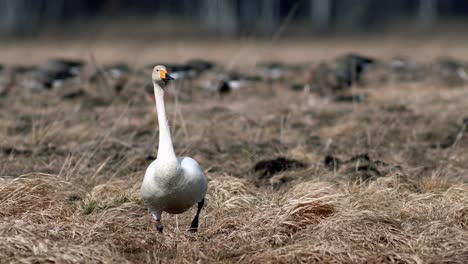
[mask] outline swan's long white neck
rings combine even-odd
[[[162,88],[156,82],[152,82],[154,83],[154,92],[158,118],[159,130],[159,143],[157,157],[158,160],[177,161],[173,146],[171,135],[166,113],[164,101],[164,92]]]

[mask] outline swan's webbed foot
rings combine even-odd
[[[198,230],[198,219],[194,219],[192,222],[190,227],[188,231],[192,232],[193,233],[197,232]]]
[[[158,219],[156,222],[156,226],[155,224],[157,230],[159,233],[163,233],[163,227],[160,221]]]
[[[189,231],[193,233],[198,231],[198,227],[199,217],[201,211],[204,205],[204,199],[202,199],[199,203],[198,201],[198,206],[196,215],[193,220],[189,229]]]
[[[153,218],[155,219],[156,223],[155,225],[158,232],[161,233],[163,232],[163,227],[161,223],[161,212],[155,211],[157,212],[152,213]]]

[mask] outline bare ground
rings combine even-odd
[[[160,262],[189,263],[239,262],[252,263],[466,263],[468,256],[468,142],[464,118],[468,118],[468,86],[451,88],[432,82],[375,84],[354,90],[368,95],[366,102],[347,104],[292,90],[289,84],[279,82],[272,85],[259,85],[218,98],[194,89],[192,98],[183,101],[167,96],[169,116],[177,154],[193,156],[204,168],[209,179],[208,197],[197,235],[185,232],[196,209],[178,216],[164,215],[165,235],[156,234],[152,219],[139,198],[139,189],[145,169],[156,153],[158,133],[154,105],[142,90],[128,87],[122,94],[103,105],[84,100],[64,100],[54,91],[28,94],[18,87],[0,100],[0,262],[5,263],[145,263]],[[288,61],[307,61],[327,57],[345,51],[345,44],[323,47],[330,53],[321,53],[320,44],[271,47],[263,51],[256,46],[238,47],[232,43],[208,52],[206,48],[181,49],[182,58],[207,55],[226,64],[243,62],[248,63],[271,56]],[[436,44],[418,47],[355,45],[357,51],[366,52],[382,58],[405,53],[427,61],[427,55],[465,55],[457,43],[445,51]],[[35,62],[51,55],[88,56],[87,49],[66,48],[59,50],[30,45],[6,46],[2,53],[9,64],[21,58]],[[281,156],[302,162],[306,166],[278,173],[271,178],[261,179],[252,169],[258,161]],[[122,60],[132,63],[131,56],[137,49],[110,48],[105,55],[97,51],[106,49],[101,46],[94,51],[100,61]],[[356,162],[331,169],[325,161],[327,156],[343,160],[361,160],[370,164],[363,171]],[[168,61],[169,44],[156,52],[142,55],[136,63],[146,61],[150,55]]]

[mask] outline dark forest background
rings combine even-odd
[[[65,27],[70,24],[82,21],[99,20],[116,20],[130,17],[155,19],[160,18],[188,21],[201,30],[217,35],[237,37],[247,34],[271,34],[280,28],[283,23],[295,23],[301,26],[305,32],[316,33],[378,31],[396,23],[413,26],[427,31],[436,26],[447,21],[462,20],[468,15],[468,1],[464,0],[300,0],[176,0],[103,0],[99,1],[91,0],[0,0],[0,35],[4,37],[24,37],[33,36],[55,26]]]

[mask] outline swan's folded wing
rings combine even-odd
[[[181,167],[183,171],[185,179],[188,181],[192,182],[199,187],[199,192],[203,194],[203,198],[206,192],[207,188],[207,178],[199,164],[193,159],[189,157],[179,157],[178,160]]]

